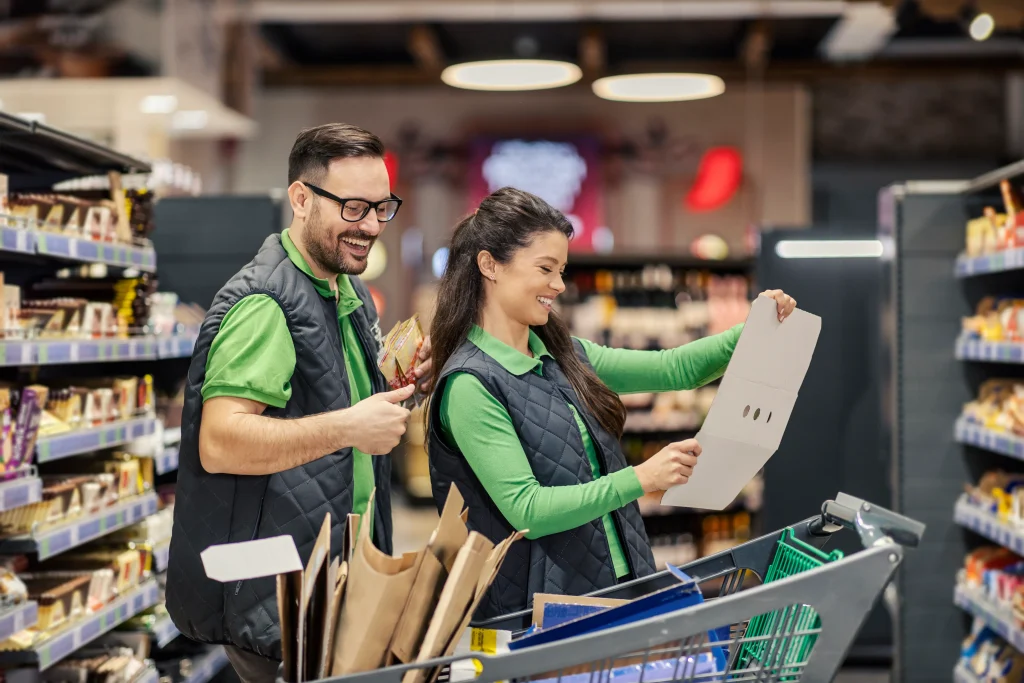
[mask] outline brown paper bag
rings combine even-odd
[[[277,597],[282,647],[283,665],[283,680],[287,683],[298,683],[297,649],[299,614],[299,604],[302,587],[302,572],[295,571],[277,575]]]
[[[324,632],[323,658],[318,678],[322,679],[333,675],[332,668],[338,622],[348,573],[348,561],[343,561],[335,572],[335,585],[331,602],[325,617]]]
[[[452,636],[462,621],[468,607],[476,599],[476,588],[482,571],[494,546],[488,539],[477,532],[470,532],[467,540],[458,554],[451,572],[446,580],[438,603],[429,625],[418,655],[415,661],[422,662],[441,655],[447,648]],[[425,683],[431,672],[422,670],[413,670],[407,672],[403,678],[403,683]]]
[[[342,607],[334,651],[333,675],[344,675],[376,669],[383,665],[400,615],[412,585],[420,553],[409,553],[399,558],[389,556],[374,547],[370,539],[370,524],[361,525],[347,580],[345,600]],[[375,494],[371,494],[368,509],[372,509]]]
[[[330,551],[331,518],[328,512],[324,520],[303,575],[301,599],[299,604],[297,661],[298,683],[315,679],[315,673],[320,657],[319,647],[321,642],[321,635],[316,632],[323,617],[322,611],[329,597],[326,565],[329,561]]]
[[[414,660],[427,629],[434,606],[438,603],[441,592],[459,551],[465,543],[469,533],[461,516],[464,500],[456,486],[452,484],[437,527],[433,533],[417,568],[414,582],[397,627],[391,649],[389,663],[396,661],[408,663]]]

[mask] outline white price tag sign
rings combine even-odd
[[[78,240],[73,238],[68,240],[68,253],[71,258],[78,258]]]
[[[69,349],[69,354],[70,362],[75,363],[79,362],[80,354],[80,348],[78,342],[71,342]]]
[[[21,343],[20,348],[20,360],[23,365],[27,365],[33,363],[33,344],[25,342],[27,343]]]

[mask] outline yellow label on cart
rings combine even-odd
[[[497,631],[489,629],[472,628],[471,635],[471,643],[470,648],[472,652],[479,652],[492,655],[497,653]],[[474,659],[473,664],[478,676],[482,673],[483,667],[479,660]]]

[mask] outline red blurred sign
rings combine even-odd
[[[469,211],[475,211],[481,200],[495,190],[509,186],[538,195],[566,215],[575,227],[575,236],[570,245],[572,251],[593,252],[595,232],[605,227],[601,170],[600,142],[595,137],[579,136],[553,139],[523,138],[519,139],[479,138],[470,143],[468,190]]]
[[[736,194],[742,181],[743,163],[741,153],[734,147],[714,147],[705,152],[700,161],[696,178],[685,198],[686,208],[693,212],[710,212],[722,207]]]

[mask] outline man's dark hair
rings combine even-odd
[[[378,137],[372,133],[356,126],[342,123],[331,123],[303,130],[298,135],[289,155],[288,168],[288,185],[298,180],[307,180],[314,184],[322,182],[331,161],[340,158],[355,158],[364,157],[383,158],[385,151],[384,145]]]

